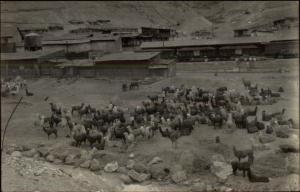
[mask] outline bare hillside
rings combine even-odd
[[[78,1],[74,2],[66,1],[47,2],[23,1],[16,2],[10,1],[1,1],[1,22],[8,24],[51,24],[55,23],[64,25],[67,30],[73,27],[69,24],[69,20],[79,20],[84,21],[102,19],[107,19],[111,20],[111,24],[117,26],[126,26],[130,27],[139,26],[160,26],[173,27],[188,34],[194,31],[205,29],[211,30],[213,26],[220,35],[224,35],[231,32],[232,28],[249,23],[254,24],[264,24],[270,22],[278,17],[287,16],[291,14],[298,15],[298,2],[285,1],[281,2],[276,1],[246,2],[236,1],[232,2],[228,1],[224,2],[215,1],[185,2],[173,2],[169,1],[161,2],[150,2],[136,1],[132,2],[128,1],[124,2],[114,1],[110,2],[106,1],[102,2],[90,1]]]

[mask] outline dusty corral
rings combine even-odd
[[[178,149],[173,148],[170,140],[161,136],[159,132],[151,139],[138,138],[135,146],[127,151],[120,147],[122,141],[116,141],[114,146],[109,146],[102,151],[99,160],[101,169],[93,172],[83,168],[74,168],[57,161],[50,163],[40,157],[27,158],[25,154],[17,154],[11,155],[4,153],[2,157],[2,191],[32,191],[36,190],[43,191],[107,191],[111,190],[118,191],[156,191],[160,190],[175,191],[201,191],[205,190],[242,191],[272,191],[299,190],[299,158],[298,153],[281,153],[279,146],[283,144],[291,144],[299,147],[299,76],[296,62],[294,68],[290,68],[290,72],[282,73],[217,73],[204,73],[189,71],[178,71],[176,77],[159,81],[146,85],[141,85],[139,89],[125,92],[121,89],[123,81],[116,80],[86,79],[36,79],[27,80],[29,90],[35,94],[31,97],[27,97],[23,92],[24,98],[14,115],[8,127],[5,140],[4,151],[11,150],[13,145],[23,145],[43,151],[38,147],[43,145],[44,150],[52,149],[56,154],[79,149],[70,145],[72,138],[65,137],[70,131],[66,128],[58,128],[58,139],[53,136],[48,139],[42,128],[34,125],[37,113],[49,116],[51,112],[49,102],[60,103],[69,108],[73,105],[79,105],[83,102],[97,108],[104,108],[111,101],[124,109],[133,108],[141,103],[147,96],[160,93],[162,87],[173,85],[179,87],[182,83],[188,87],[194,86],[210,90],[223,86],[243,92],[247,92],[242,82],[242,77],[261,87],[276,90],[281,86],[284,90],[277,103],[270,105],[258,105],[258,120],[261,120],[261,111],[277,112],[286,107],[285,117],[294,119],[295,128],[288,131],[290,138],[281,138],[274,136],[275,140],[266,144],[260,144],[259,139],[259,133],[249,134],[246,129],[234,129],[229,131],[224,125],[222,129],[215,129],[211,126],[205,125],[196,125],[191,135],[180,137],[178,141]],[[254,146],[254,172],[271,178],[270,183],[252,183],[239,172],[238,176],[230,175],[224,180],[217,177],[207,167],[216,159],[223,159],[215,155],[222,155],[227,163],[235,159],[232,148],[233,145],[245,149]],[[129,159],[134,159],[135,163],[141,163],[145,164],[155,157],[162,158],[161,166],[174,172],[181,167],[185,170],[187,178],[176,184],[170,179],[159,181],[153,179],[137,184],[125,185],[126,181],[123,176],[127,173],[126,167]],[[1,133],[19,97],[1,98]],[[104,165],[117,160],[119,169],[114,173],[108,173],[103,170]],[[79,150],[90,150],[89,145],[83,145]],[[220,137],[220,143],[215,142],[216,135]],[[148,170],[158,169],[146,166]],[[45,97],[49,98],[45,101]]]

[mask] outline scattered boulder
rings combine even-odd
[[[263,135],[259,137],[259,142],[263,144],[268,143],[275,141],[275,140],[274,136],[270,135]]]
[[[142,182],[147,180],[150,179],[151,175],[150,174],[146,174],[142,173],[141,174],[133,170],[130,170],[128,173],[128,175],[133,181],[138,182]]]
[[[251,135],[251,133],[255,133],[258,132],[258,128],[255,126],[251,126],[247,128],[249,134],[250,133]]]
[[[172,181],[177,184],[185,181],[186,179],[187,181],[187,175],[185,170],[182,170],[174,172],[171,176]]]
[[[58,159],[54,159],[53,163],[59,165],[57,164],[62,164],[64,162],[62,160]]]
[[[125,174],[121,175],[120,176],[121,181],[122,180],[124,184],[128,184],[127,185],[132,183],[133,182],[131,178],[127,175],[123,175]]]
[[[49,154],[48,156],[47,154],[46,160],[49,162],[54,162],[55,161],[55,157],[51,154]]]
[[[34,149],[32,149],[28,151],[23,152],[22,155],[26,157],[32,157],[36,154],[38,154],[38,151],[37,150],[33,148]]]
[[[148,164],[149,165],[151,165],[159,163],[163,161],[160,157],[157,156],[153,158]]]
[[[100,170],[100,164],[98,160],[97,159],[93,159],[91,162],[90,169],[92,171],[96,171]]]
[[[276,136],[280,138],[289,138],[289,134],[284,131],[286,130],[277,130],[276,132]]]
[[[274,130],[271,126],[267,126],[266,130],[266,134],[272,134]]]
[[[291,144],[283,144],[279,146],[280,148],[283,153],[299,153],[299,146],[297,146],[294,144],[295,145]]]
[[[168,166],[167,165],[163,163],[158,163],[160,164],[154,164],[150,166],[149,172],[151,173],[151,177],[156,180],[162,180],[170,174],[170,170]]]
[[[148,173],[149,171],[146,165],[140,162],[136,163],[135,163],[133,167],[134,170],[140,173]]]
[[[16,157],[22,157],[22,153],[19,151],[15,151],[11,153],[11,156]]]
[[[232,174],[232,169],[231,165],[225,162],[219,161],[213,161],[213,162],[210,168],[211,172],[219,178],[224,180],[228,178],[228,176]]]
[[[69,165],[73,165],[79,161],[80,154],[69,154],[65,159],[65,164]]]
[[[39,147],[38,149],[37,147],[37,151],[41,154],[42,157],[46,157],[50,152],[52,149],[48,147]]]
[[[116,161],[114,162],[109,163],[104,167],[104,171],[107,172],[111,173],[117,171],[119,166],[118,167],[118,162]]]
[[[135,164],[135,160],[131,159],[129,160],[128,161],[126,167],[126,168],[130,169],[134,169],[133,168]]]
[[[60,147],[57,147],[51,150],[50,153],[51,154],[56,158],[60,159],[60,160],[64,161],[69,154],[80,154],[80,150],[81,151],[79,148],[69,147],[71,146],[64,147],[66,146],[62,147],[58,146]]]
[[[91,164],[91,160],[87,160],[79,165],[81,166],[79,167],[89,169]]]

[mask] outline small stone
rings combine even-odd
[[[73,165],[74,164],[79,160],[79,155],[81,154],[77,155],[79,154],[70,154],[66,157],[65,162],[65,164],[69,165]]]
[[[178,171],[173,174],[172,174],[171,178],[173,182],[177,184],[182,182],[186,180],[187,178],[186,172],[183,170],[182,171]]]
[[[53,155],[49,154],[46,158],[47,161],[50,162],[54,162],[55,158]]]
[[[135,154],[134,153],[130,153],[129,156],[129,158],[134,158],[135,156]]]
[[[115,162],[110,163],[106,164],[105,168],[104,166],[104,171],[107,172],[111,173],[117,171],[118,167],[118,162],[115,161]]]
[[[16,157],[22,157],[22,153],[19,151],[15,151],[13,152],[12,152],[11,156]]]
[[[135,164],[135,160],[131,159],[129,160],[128,161],[126,167],[126,168],[130,169],[134,169],[133,168]]]
[[[169,175],[170,171],[169,167],[165,164],[163,163],[159,163],[161,164],[153,164],[150,168],[150,172],[153,179],[160,180],[164,179],[165,177]]]
[[[157,157],[155,157],[147,164],[150,165],[151,165],[159,163],[163,161],[161,158],[156,156]]]
[[[53,162],[53,163],[59,165],[57,164],[62,164],[63,162],[63,161],[59,159],[55,159]]]
[[[132,183],[133,182],[131,178],[129,176],[125,175],[121,175],[120,178],[123,182],[124,184],[128,184],[127,185]]]
[[[90,169],[92,171],[96,171],[100,170],[100,164],[98,160],[97,159],[93,159],[91,162]]]
[[[81,164],[80,165],[81,168],[85,168],[89,169],[90,168],[91,160],[88,160],[86,161]]]
[[[151,175],[149,174],[143,174],[145,173],[140,174],[137,172],[133,170],[131,170],[128,172],[128,176],[134,181],[138,182],[142,182],[148,179],[150,179]]]
[[[40,158],[40,154],[38,153],[37,153],[32,157],[36,159]]]

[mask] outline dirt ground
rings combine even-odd
[[[83,102],[97,108],[106,107],[110,100],[124,108],[131,108],[139,104],[148,95],[159,93],[162,87],[173,84],[179,86],[183,84],[190,86],[194,85],[206,89],[212,90],[222,85],[245,93],[241,78],[249,79],[260,87],[277,90],[281,85],[285,91],[277,104],[258,106],[259,113],[258,117],[260,121],[262,109],[271,112],[281,111],[282,108],[287,108],[286,116],[295,119],[299,128],[299,77],[298,70],[292,70],[288,73],[220,73],[216,76],[212,73],[205,73],[189,71],[178,71],[176,77],[162,80],[149,85],[142,85],[139,90],[125,92],[121,91],[122,80],[78,79],[63,79],[59,81],[51,78],[31,79],[27,80],[30,91],[35,95],[31,97],[25,97],[15,113],[7,129],[4,148],[13,144],[43,144],[47,145],[56,144],[68,145],[67,130],[59,130],[57,139],[52,138],[48,141],[46,135],[41,128],[33,125],[37,113],[49,115],[50,111],[49,102],[61,103],[65,106],[77,105]],[[125,191],[156,191],[160,190],[175,191],[184,191],[189,190],[189,186],[169,184],[164,186],[154,182],[143,185],[122,185],[116,174],[104,174],[98,175],[86,170],[74,169],[61,165],[55,165],[44,162],[37,162],[43,166],[59,168],[73,175],[72,179],[66,174],[59,177],[34,178],[19,175],[15,172],[14,167],[9,163],[11,158],[9,155],[3,154],[2,159],[2,191],[102,191],[110,190]],[[166,162],[172,164],[176,158],[176,155],[186,150],[190,150],[201,156],[211,157],[213,154],[220,153],[229,161],[233,159],[232,144],[247,149],[253,142],[258,143],[258,134],[247,134],[246,130],[237,129],[231,134],[227,132],[225,128],[216,130],[206,125],[198,125],[190,136],[180,137],[177,149],[172,149],[170,140],[162,137],[158,134],[153,138],[149,140],[140,139],[132,151],[136,154],[148,156],[159,156]],[[298,175],[286,171],[283,175],[272,177],[269,183],[251,183],[245,178],[230,175],[225,185],[239,191],[268,191],[299,190]],[[269,150],[255,150],[255,159],[263,158],[269,155],[275,155],[279,145],[283,143],[299,143],[299,129],[294,129],[293,133],[298,137],[293,139],[284,139],[278,138],[269,145]],[[8,118],[19,97],[1,98],[1,130],[2,134]],[[191,174],[190,178],[214,183],[217,179],[211,174],[203,175],[199,174]],[[217,135],[221,137],[222,147],[215,147],[214,140]],[[48,101],[44,101],[44,97],[49,97]],[[296,161],[299,165],[299,156]]]

